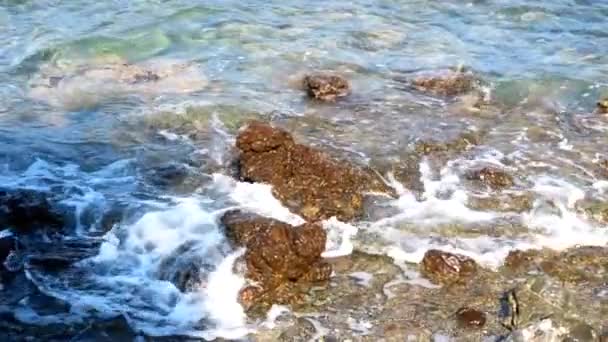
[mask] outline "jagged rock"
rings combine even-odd
[[[465,71],[460,68],[457,70],[443,70],[431,73],[418,75],[411,82],[412,86],[418,90],[442,96],[452,96],[464,94],[470,92],[476,88],[478,82],[473,73]]]
[[[475,180],[479,181],[493,189],[501,189],[513,186],[513,177],[507,173],[501,170],[491,167],[485,167],[480,169],[472,171],[466,175],[469,180]]]
[[[460,326],[464,328],[481,328],[485,325],[486,321],[486,317],[485,313],[475,309],[464,307],[459,309],[456,313],[456,318]]]
[[[316,223],[306,223],[297,227],[273,219],[239,211],[230,211],[225,214],[221,220],[230,241],[237,246],[245,246],[247,249],[244,256],[244,261],[247,267],[246,276],[253,283],[241,291],[241,300],[244,305],[249,308],[256,304],[260,304],[265,308],[271,304],[290,304],[298,301],[301,289],[310,283],[327,280],[331,273],[331,267],[321,260],[321,253],[325,250],[326,234],[322,227]]]
[[[303,80],[303,86],[309,96],[312,98],[324,101],[335,101],[337,98],[344,97],[350,94],[350,86],[347,80],[340,76],[332,74],[323,74],[319,73],[305,76]]]
[[[50,194],[33,190],[17,189],[0,189],[0,227],[10,228],[17,234],[27,233],[39,228],[60,228],[64,227],[65,223],[63,214],[56,209],[52,205],[48,200]]]
[[[462,255],[445,252],[438,250],[428,250],[425,254],[421,263],[421,273],[435,283],[440,284],[448,284],[465,281],[477,272],[478,267],[475,261],[468,257]]]
[[[195,291],[205,284],[207,275],[214,269],[214,261],[221,259],[227,252],[216,248],[211,248],[196,241],[190,241],[178,247],[170,255],[163,259],[159,265],[157,275],[159,279],[169,281],[175,285],[180,291],[184,292]]]
[[[236,145],[240,152],[240,178],[245,181],[270,183],[273,187],[273,194],[287,207],[311,221],[326,219],[335,216],[343,222],[360,217],[363,213],[363,195],[365,191],[392,192],[376,174],[333,159],[321,151],[296,143],[289,133],[264,123],[253,121],[238,135]]]

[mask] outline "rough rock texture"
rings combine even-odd
[[[324,101],[335,101],[337,98],[344,97],[350,94],[350,86],[347,80],[341,76],[330,74],[319,74],[306,75],[303,80],[303,86],[309,96],[312,98]]]
[[[421,273],[435,283],[440,284],[448,284],[467,281],[466,280],[477,272],[477,264],[470,258],[462,255],[445,252],[438,250],[428,250],[425,254],[421,264]]]
[[[586,215],[590,218],[604,225],[608,224],[608,202],[606,202],[595,200],[580,200],[575,205],[576,209]]]
[[[471,180],[476,180],[481,182],[493,189],[501,189],[513,186],[513,177],[507,173],[501,170],[491,167],[485,167],[478,170],[475,170],[467,174],[467,178]]]
[[[456,313],[456,318],[460,326],[464,328],[480,328],[484,326],[486,322],[486,314],[478,310],[466,307],[461,307]]]
[[[308,284],[329,279],[331,272],[331,267],[321,260],[321,253],[325,250],[326,234],[321,225],[314,223],[306,223],[297,227],[293,227],[285,223],[272,219],[238,211],[229,211],[220,219],[226,230],[226,234],[233,244],[247,247],[244,257],[244,261],[247,267],[246,276],[253,283],[241,291],[241,300],[244,305],[249,308],[256,304],[260,304],[264,309],[273,304],[289,304],[297,302],[303,288]]]
[[[311,221],[326,219],[335,216],[344,222],[360,217],[363,213],[363,194],[367,191],[374,191],[390,193],[390,189],[374,174],[333,159],[321,151],[296,143],[291,135],[285,131],[260,122],[254,121],[241,131],[237,138],[236,145],[240,152],[240,178],[245,181],[270,183],[273,187],[273,193],[287,207]]]
[[[426,75],[420,75],[413,79],[411,83],[414,88],[418,90],[444,96],[451,96],[460,95],[471,91],[475,89],[477,81],[472,73],[459,70],[454,71],[449,70]]]
[[[518,213],[530,211],[533,207],[534,197],[532,193],[523,193],[519,194],[511,193],[498,193],[494,195],[482,197],[473,196],[469,196],[467,206],[470,208],[478,210],[504,212],[516,212]]]
[[[32,190],[0,189],[0,227],[5,228],[12,228],[13,232],[18,233],[27,233],[39,228],[61,228],[65,225],[63,214],[53,207],[48,200],[49,194]]]

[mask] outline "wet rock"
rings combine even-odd
[[[489,211],[506,212],[518,212],[516,213],[526,212],[532,210],[534,199],[533,195],[529,193],[517,194],[503,194],[505,193],[484,197],[472,196],[468,198],[467,206],[472,209]]]
[[[12,228],[13,232],[17,234],[29,233],[39,228],[63,228],[65,223],[63,214],[58,209],[54,208],[48,199],[52,196],[47,193],[32,190],[18,189],[0,189],[0,227]]]
[[[0,233],[0,265],[2,265],[7,257],[16,246],[16,242],[15,238],[11,235],[6,234],[5,236],[1,236],[2,231]],[[3,269],[3,266],[0,266],[0,270]]]
[[[534,262],[538,256],[539,256],[540,252],[536,250],[529,250],[525,251],[517,250],[511,250],[507,256],[504,263],[504,266],[512,270],[515,270],[524,268],[528,268],[530,264]]]
[[[601,201],[591,199],[593,200],[583,200],[576,202],[575,206],[578,211],[583,213],[592,219],[599,222],[603,224],[608,224],[608,202]]]
[[[427,92],[437,95],[444,96],[454,96],[463,94],[473,91],[477,86],[478,82],[474,76],[473,73],[465,71],[460,68],[457,70],[445,70],[432,73],[419,75],[413,79],[411,83],[414,88],[420,91]]]
[[[433,282],[439,284],[448,284],[465,281],[476,273],[478,268],[474,260],[468,257],[462,255],[445,252],[438,250],[430,250],[425,253],[420,268],[422,274]]]
[[[134,94],[144,97],[153,97],[163,94],[180,94],[194,92],[202,89],[208,84],[197,66],[192,63],[174,60],[162,59],[150,60],[145,62],[134,64],[120,58],[108,58],[96,60],[86,60],[68,64],[56,65],[52,63],[41,65],[37,74],[30,78],[28,95],[32,98],[49,104],[53,106],[71,109],[76,109],[94,106],[110,98],[122,97]]]
[[[309,96],[312,98],[323,101],[334,101],[339,98],[349,95],[350,91],[350,86],[347,80],[340,76],[332,74],[319,74],[306,75],[303,80],[303,86]]]
[[[464,307],[459,309],[456,313],[456,318],[459,325],[464,328],[477,328],[477,329],[481,328],[485,325],[486,321],[486,315],[482,312],[478,310],[470,308]]]
[[[445,152],[458,153],[464,151],[471,146],[477,145],[480,143],[483,132],[472,131],[470,132],[464,132],[454,139],[444,142],[432,140],[424,140],[416,142],[414,149],[415,152],[420,155],[428,155],[440,152]]]
[[[168,256],[162,260],[159,265],[157,275],[159,279],[169,281],[175,285],[180,291],[185,292],[195,291],[201,287],[205,287],[207,278],[205,277],[213,270],[216,261],[221,259],[228,252],[206,246],[195,241],[191,241],[180,246]]]
[[[608,114],[608,97],[607,99],[603,99],[597,102],[596,106],[598,112],[604,114]]]
[[[130,326],[126,317],[121,315],[107,320],[95,322],[75,336],[71,341],[78,342],[101,341],[105,341],[109,342],[114,341],[136,341],[137,333]]]
[[[595,341],[597,338],[597,334],[592,327],[585,323],[581,323],[569,328],[569,332],[568,336],[562,341],[567,342],[572,342]]]
[[[289,304],[296,303],[301,292],[308,284],[329,279],[331,272],[331,267],[321,260],[321,253],[325,250],[326,234],[321,225],[314,223],[306,223],[297,227],[272,219],[238,211],[229,211],[220,219],[226,230],[226,234],[233,244],[247,247],[244,257],[244,261],[247,267],[246,276],[253,284],[242,291],[241,300],[248,309],[254,305],[259,304],[266,309],[272,304]]]
[[[466,175],[469,180],[474,180],[479,181],[493,189],[501,189],[513,186],[513,177],[507,173],[503,171],[493,167],[486,167],[470,172]]]
[[[326,219],[335,216],[344,222],[360,217],[363,213],[363,196],[365,191],[375,191],[387,193],[392,192],[376,174],[333,159],[321,151],[296,143],[290,134],[267,124],[254,121],[238,135],[236,145],[240,152],[240,178],[245,181],[269,183],[273,186],[273,194],[287,207],[311,221]]]
[[[515,331],[505,340],[511,342],[521,341],[538,342],[554,342],[562,341],[567,335],[567,328],[557,325],[550,319],[545,319],[521,329]]]

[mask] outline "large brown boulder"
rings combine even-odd
[[[275,303],[280,304],[290,304],[296,302],[304,289],[311,283],[328,279],[331,273],[331,267],[321,260],[321,253],[325,250],[326,234],[322,227],[316,223],[306,223],[297,227],[269,218],[239,211],[229,211],[222,217],[221,222],[225,228],[227,237],[234,245],[247,247],[243,260],[247,267],[246,277],[253,283],[241,291],[241,302],[248,308],[258,304],[264,307]]]
[[[245,181],[267,183],[273,185],[273,193],[283,204],[309,221],[327,219],[334,216],[343,221],[348,221],[363,215],[363,194],[367,191],[373,191],[389,193],[390,189],[374,174],[344,162],[335,160],[321,151],[296,143],[290,133],[261,122],[253,121],[237,137],[236,145],[240,152],[240,178]]]

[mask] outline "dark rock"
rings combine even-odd
[[[52,206],[48,199],[52,196],[48,193],[31,190],[19,189],[0,189],[0,227],[10,227],[16,234],[28,233],[39,228],[60,228],[64,227],[65,222],[63,214],[58,210]]]
[[[507,173],[501,170],[491,167],[485,167],[478,170],[473,171],[466,175],[469,180],[474,180],[479,181],[485,184],[493,189],[501,189],[513,186],[513,178]]]
[[[486,316],[483,312],[470,308],[464,307],[459,309],[456,313],[456,318],[460,326],[466,328],[480,328],[484,326],[486,322]]]
[[[253,122],[238,135],[236,145],[240,152],[240,178],[245,181],[270,183],[273,187],[273,193],[284,205],[311,221],[326,219],[335,216],[343,222],[360,217],[363,213],[363,193],[367,191],[390,193],[391,190],[376,174],[333,159],[321,151],[295,143],[290,134],[282,130],[260,122]]]
[[[195,241],[191,241],[180,246],[167,257],[162,260],[158,268],[157,276],[162,280],[166,280],[172,283],[183,292],[193,291],[205,285],[206,280],[206,276],[214,269],[215,261],[220,260],[227,252],[220,249],[212,248],[202,245]]]
[[[422,155],[429,155],[435,153],[442,152],[459,153],[464,151],[471,146],[478,145],[481,141],[482,136],[485,132],[475,131],[471,131],[469,132],[464,132],[460,134],[454,139],[447,141],[423,140],[416,142],[414,149],[417,154]]]
[[[462,255],[445,252],[438,250],[428,250],[424,256],[421,265],[421,273],[433,282],[439,284],[448,284],[465,281],[472,276],[477,273],[478,267],[475,261],[468,257]]]
[[[76,342],[92,342],[105,341],[109,342],[118,341],[135,341],[137,334],[130,326],[126,317],[121,315],[117,317],[101,321],[95,322],[75,336],[71,341]]]
[[[350,92],[350,86],[347,80],[340,76],[331,74],[312,74],[304,77],[303,82],[303,86],[309,96],[316,99],[324,101],[334,101],[338,98],[347,96]]]
[[[327,280],[331,273],[331,267],[321,260],[321,253],[325,250],[326,234],[321,225],[314,223],[306,223],[297,227],[293,227],[287,224],[276,220],[238,211],[230,211],[223,216],[221,221],[226,230],[226,234],[234,245],[247,247],[244,257],[244,261],[247,267],[246,277],[257,284],[245,288],[241,293],[241,300],[244,305],[249,308],[255,304],[289,304],[298,300],[298,290],[310,283]]]
[[[442,96],[454,96],[464,94],[470,92],[476,88],[478,82],[472,73],[459,70],[456,71],[449,70],[428,74],[420,75],[413,79],[411,83],[414,88],[420,91],[427,92]]]
[[[2,265],[7,257],[16,246],[16,241],[14,237],[10,235],[8,235],[0,238],[0,265]],[[0,268],[1,269],[4,267],[2,266]]]
[[[599,101],[598,101],[596,106],[599,113],[606,114],[608,113],[608,99],[603,99]]]

